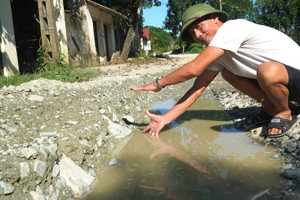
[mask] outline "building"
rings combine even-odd
[[[38,51],[42,44],[46,47],[46,53],[51,57],[55,58],[62,55],[65,62],[75,65],[83,65],[94,66],[108,61],[112,61],[118,58],[123,47],[128,29],[126,22],[126,17],[120,13],[90,0],[0,0],[0,23],[1,31],[0,50],[1,54],[0,59],[0,65],[3,70],[3,75],[8,76],[22,72],[30,71],[38,56]],[[131,50],[133,53],[138,51],[138,42],[135,42]],[[135,40],[138,41],[138,34]]]

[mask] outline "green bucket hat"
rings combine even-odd
[[[181,31],[180,37],[182,41],[193,41],[192,37],[191,37],[187,31],[188,27],[194,22],[198,19],[210,14],[215,13],[217,14],[220,20],[220,21],[224,22],[227,21],[228,17],[228,14],[225,12],[218,10],[207,4],[205,4],[199,3],[201,4],[197,4],[190,7],[185,11],[182,17],[182,21],[183,25]]]

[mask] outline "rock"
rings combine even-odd
[[[6,135],[6,132],[4,130],[0,129],[0,136],[2,136],[2,137]]]
[[[64,155],[63,156],[59,163],[60,173],[60,177],[64,179],[66,181],[66,185],[70,187],[76,196],[81,196],[89,191],[90,191],[90,186],[93,181],[94,181],[94,177],[89,174],[77,165],[69,158]]]
[[[74,125],[78,124],[78,121],[74,121],[71,120],[67,121],[64,123],[70,125]]]
[[[293,165],[291,163],[289,164],[284,164],[282,168],[284,170],[292,169]]]
[[[45,162],[44,161],[36,160],[35,160],[33,165],[33,169],[39,176],[43,177],[47,169],[47,166]]]
[[[20,172],[21,178],[27,177],[30,173],[30,171],[29,164],[27,162],[23,162],[21,163],[20,164]]]
[[[124,118],[126,121],[132,124],[135,122],[134,118],[132,116],[128,115],[127,114]]]
[[[298,133],[294,133],[292,136],[295,140],[299,140],[300,137]]]
[[[290,193],[286,194],[280,199],[283,200],[299,200],[300,198],[300,194]]]
[[[60,172],[59,169],[60,168],[59,165],[55,164],[52,169],[52,177],[54,177],[54,178],[58,176],[59,172]]]
[[[132,132],[132,130],[128,128],[121,125],[115,123],[111,121],[108,117],[104,116],[103,116],[108,122],[108,129],[109,133],[115,137],[115,138],[120,139],[124,138],[131,134]]]
[[[101,135],[100,135],[96,138],[96,142],[99,148],[100,146],[101,148],[103,140]]]
[[[0,182],[0,195],[8,195],[13,193],[15,189],[11,184],[1,181]]]
[[[40,137],[48,137],[46,138],[51,137],[56,137],[54,138],[58,137],[58,136],[57,132],[40,132]]]
[[[275,154],[268,159],[273,160],[279,160],[280,158],[281,157],[277,154]]]
[[[117,159],[113,158],[112,158],[109,163],[109,166],[112,167],[112,166],[116,166],[120,163],[119,162]]]
[[[42,100],[43,102],[44,97],[37,95],[29,95],[27,98],[28,100],[41,102]]]
[[[22,154],[19,156],[27,158],[28,159],[34,157],[32,158],[36,157],[37,153],[38,153],[37,150],[32,147],[27,147],[29,148],[22,148],[20,153]]]
[[[46,148],[50,153],[53,157],[56,153],[58,148],[57,144],[52,144],[47,146],[46,147]]]
[[[297,148],[297,144],[293,143],[295,142],[289,141],[291,142],[287,142],[285,145],[284,144],[282,148],[285,148],[287,152],[294,152]]]
[[[64,178],[60,177],[62,178],[58,178],[56,182],[56,187],[59,191],[60,190],[66,186],[66,182]]]
[[[95,169],[89,168],[89,171],[90,175],[96,178],[97,176],[95,171],[93,170]]]
[[[52,185],[50,185],[48,190],[48,194],[50,194],[46,196],[46,199],[49,200],[58,200],[58,195],[57,195],[55,190],[54,189]]]
[[[32,200],[45,200],[45,196],[41,193],[36,191],[30,191],[30,194],[32,198]]]
[[[104,114],[105,112],[105,110],[103,109],[99,109],[100,114]]]
[[[116,114],[113,112],[112,117],[112,121],[115,122],[119,122],[119,120]]]
[[[299,183],[300,183],[300,168],[296,168],[298,169],[291,169],[287,170],[282,173],[282,176],[296,181]]]

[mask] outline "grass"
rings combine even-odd
[[[62,58],[57,59],[53,62],[47,59],[45,52],[45,47],[41,46],[38,51],[38,57],[34,65],[34,69],[37,71],[33,73],[26,73],[12,76],[8,77],[0,76],[0,89],[6,86],[14,85],[15,86],[21,85],[22,83],[27,82],[41,78],[49,79],[54,80],[58,80],[64,82],[74,82],[79,80],[84,81],[89,79],[94,78],[104,73],[98,68],[98,69],[86,67],[75,67],[64,63]],[[148,57],[142,54],[141,55],[137,54],[136,56],[131,59],[127,61],[118,61],[107,64],[115,64],[126,63],[129,65],[138,65],[152,62],[157,59],[150,57],[152,56]]]
[[[56,80],[58,80],[64,82],[74,82],[79,78],[84,81],[85,80],[92,78],[94,78],[102,74],[103,74],[100,69],[91,68],[85,67],[74,67],[70,65],[65,65],[58,67],[54,67],[48,70],[45,70],[34,73],[28,73],[24,74],[16,75],[9,77],[0,76],[0,88],[4,88],[2,87],[7,86],[13,85],[16,86],[20,85],[25,82],[27,82],[41,78]]]

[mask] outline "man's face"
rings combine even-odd
[[[200,19],[191,24],[188,29],[188,33],[191,35],[194,40],[195,41],[202,44],[209,45],[216,33],[219,27],[218,24],[218,17],[216,16],[211,18],[205,19]]]

